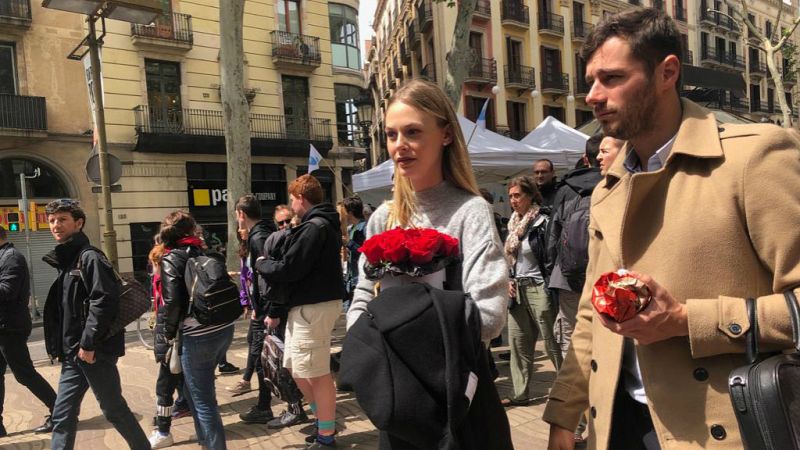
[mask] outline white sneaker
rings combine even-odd
[[[149,438],[149,442],[151,446],[151,449],[160,449],[172,446],[175,443],[171,434],[163,435],[158,430],[154,430],[151,434]]]

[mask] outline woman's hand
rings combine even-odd
[[[510,299],[513,299],[517,297],[515,281],[511,280],[508,284],[508,295]]]

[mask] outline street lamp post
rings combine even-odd
[[[88,34],[77,48],[70,54],[69,58],[81,60],[85,53],[78,55],[78,49],[87,46],[91,64],[93,112],[97,136],[97,150],[99,166],[101,191],[105,213],[104,218],[103,249],[114,268],[118,270],[117,244],[113,216],[108,150],[105,124],[99,48],[102,44],[102,37],[98,39],[95,25],[98,18],[103,21],[107,18],[142,24],[150,24],[162,11],[159,0],[117,0],[107,1],[85,0],[43,0],[43,7],[87,15]],[[105,26],[103,26],[103,36],[105,33]]]

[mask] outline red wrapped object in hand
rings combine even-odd
[[[642,281],[632,276],[625,269],[615,272],[608,272],[601,275],[595,283],[592,294],[592,302],[597,312],[608,316],[619,323],[630,319],[646,308],[652,298],[649,289]]]

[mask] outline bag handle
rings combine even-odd
[[[746,341],[746,355],[748,363],[752,365],[757,361],[759,355],[758,340],[759,333],[758,329],[757,312],[757,303],[755,298],[746,298],[745,302],[746,304],[746,310],[750,324],[750,328],[745,337]]]
[[[798,301],[795,294],[791,288],[783,293],[786,299],[788,308],[792,318],[792,322],[793,337],[795,345],[795,350],[800,354],[800,306],[798,306]]]

